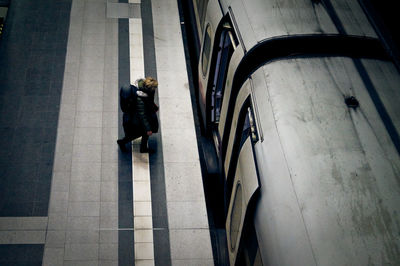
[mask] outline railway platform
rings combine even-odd
[[[177,0],[130,0],[124,3],[110,0],[43,0],[37,1],[11,0],[5,26],[0,41],[0,222],[0,265],[213,265],[214,263],[192,107]],[[145,76],[153,76],[160,83],[155,97],[159,107],[160,131],[150,137],[149,146],[155,153],[139,153],[139,140],[135,140],[128,152],[120,152],[116,140],[123,136],[122,115],[119,106],[119,88]]]

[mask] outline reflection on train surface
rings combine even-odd
[[[400,75],[359,2],[344,0],[298,0],[286,1],[264,0],[247,1],[241,0],[192,0],[194,39],[198,46],[198,98],[205,135],[214,143],[224,183],[226,233],[230,265],[371,265],[396,264],[400,262],[400,140],[399,136],[400,126]]]

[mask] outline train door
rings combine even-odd
[[[223,91],[226,79],[227,71],[229,62],[233,52],[237,47],[237,43],[232,33],[232,29],[229,23],[224,23],[222,32],[220,35],[216,61],[214,73],[210,74],[214,76],[212,85],[211,90],[210,109],[211,123],[218,123],[220,115]]]
[[[254,115],[250,101],[249,96],[241,109],[237,126],[234,146],[237,151],[231,155],[237,158],[230,161],[235,164],[234,171],[234,177],[226,223],[226,231],[230,263],[232,265],[262,265],[257,239],[254,227],[254,213],[257,196],[257,192],[260,187],[257,174],[256,164],[254,159],[253,146],[258,139]]]
[[[200,109],[204,126],[207,126],[206,113],[207,90],[209,82],[209,77],[210,69],[212,65],[211,61],[215,43],[215,38],[216,30],[222,19],[223,18],[221,10],[219,6],[218,1],[209,1],[207,7],[205,15],[204,24],[204,29],[202,34],[202,38],[200,55],[198,68],[198,72],[199,82],[198,80],[199,89],[198,96]]]
[[[224,91],[228,69],[228,66],[233,53],[237,46],[237,41],[230,23],[227,22],[223,23],[221,32],[219,32],[219,36],[216,36],[216,40],[220,39],[217,48],[216,56],[215,67],[213,68],[214,72],[209,74],[212,79],[211,88],[209,91],[208,102],[208,113],[211,129],[214,134],[215,145],[219,151],[220,135],[219,137],[217,127],[219,122],[221,110],[222,102],[222,98]]]

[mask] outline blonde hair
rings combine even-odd
[[[152,91],[155,91],[158,86],[158,81],[152,77],[146,77],[144,81],[144,86],[148,89]]]

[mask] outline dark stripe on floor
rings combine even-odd
[[[166,197],[165,182],[162,143],[161,130],[159,128],[159,132],[153,135],[149,139],[149,148],[156,151],[149,156],[152,204],[154,249],[155,265],[171,265],[170,245],[168,225],[168,219]],[[145,76],[151,76],[157,79],[157,72],[155,51],[153,22],[151,0],[142,0],[141,4],[144,60],[144,64]],[[158,96],[156,93],[155,101],[158,105]]]
[[[131,152],[123,152],[119,151],[118,156],[118,224],[119,228],[118,241],[118,257],[119,265],[134,265],[134,242],[133,219],[133,198],[132,175],[132,156]],[[129,32],[129,19],[119,19],[118,28],[118,44],[119,42],[118,51],[119,60],[118,67],[118,91],[121,86],[130,84]],[[118,107],[119,111],[118,120],[119,127],[118,132],[120,139],[125,135],[122,127],[122,110]],[[122,0],[119,2],[128,2],[123,0]]]
[[[30,266],[42,266],[42,260],[44,249],[44,244],[20,244],[10,245],[6,245],[0,245],[0,265],[4,265],[23,266],[23,265]]]
[[[31,1],[26,0],[11,1],[0,42],[0,212],[0,216],[47,216],[49,200],[59,113],[69,27],[71,0],[62,0],[58,1],[48,0]]]

